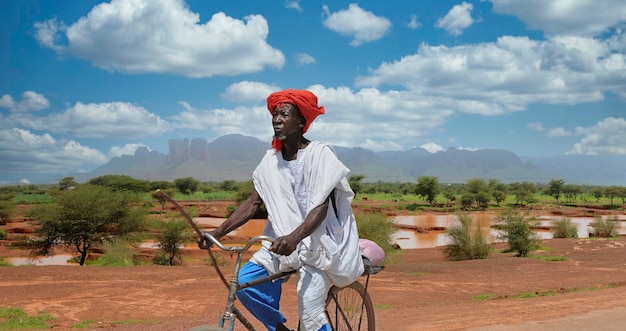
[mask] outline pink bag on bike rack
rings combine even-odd
[[[385,253],[381,247],[371,240],[360,238],[359,241],[359,247],[362,255],[370,260],[373,266],[376,266],[382,263],[385,257]]]

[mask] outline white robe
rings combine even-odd
[[[306,214],[323,203],[334,189],[338,218],[330,204],[325,220],[310,236],[304,239],[290,256],[282,256],[269,252],[269,243],[265,242],[262,249],[253,255],[252,261],[266,268],[270,274],[297,269],[304,265],[312,266],[325,272],[335,286],[346,286],[355,281],[364,271],[358,243],[358,234],[351,204],[354,194],[349,185],[347,178],[349,170],[337,157],[329,145],[317,142],[310,142],[303,156],[303,171],[306,200]],[[277,237],[289,234],[303,222],[306,216],[301,213],[289,178],[290,174],[282,157],[282,153],[269,149],[253,173],[254,186],[264,202],[268,212],[268,221],[264,233],[269,236]]]

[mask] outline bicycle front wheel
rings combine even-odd
[[[329,291],[326,301],[326,315],[332,331],[375,331],[375,316],[373,304],[369,294],[366,293],[365,288],[360,282],[355,282],[345,287],[341,288],[333,286]]]

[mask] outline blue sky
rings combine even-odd
[[[621,0],[350,1],[124,0],[0,0],[0,182],[37,183],[54,175],[91,170],[117,156],[133,153],[140,145],[167,155],[169,138],[205,138],[209,141],[226,134],[240,133],[271,142],[272,130],[264,99],[272,92],[287,88],[310,89],[327,111],[312,124],[306,137],[345,147],[361,147],[379,151],[422,147],[434,153],[452,147],[468,149],[504,148],[522,156],[547,156],[567,154],[626,155],[626,4]]]

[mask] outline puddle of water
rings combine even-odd
[[[396,216],[391,219],[399,225],[406,225],[408,228],[401,228],[393,237],[393,241],[404,249],[430,248],[448,245],[448,240],[444,229],[456,223],[457,216],[452,214],[428,215]],[[51,257],[46,257],[36,260],[30,260],[26,258],[7,258],[8,262],[16,266],[25,265],[71,265],[66,262],[73,257],[69,255],[56,255]],[[266,223],[266,219],[253,219],[231,233],[235,235],[246,236],[262,235]],[[484,234],[489,234],[494,239],[498,231],[491,228],[497,215],[486,212],[470,214],[474,219],[478,220]],[[590,223],[594,222],[595,218],[569,218],[577,226],[579,238],[589,238]],[[202,230],[210,230],[220,225],[226,219],[220,218],[199,217],[193,219]],[[542,216],[539,220],[542,226],[550,226],[552,221],[562,218],[561,216]],[[621,225],[618,229],[619,235],[626,235],[626,215],[619,215]],[[543,239],[552,239],[552,233],[548,230],[533,230]],[[141,247],[158,249],[157,243],[151,242],[145,242],[140,245]],[[437,229],[424,232],[416,231],[418,229]]]
[[[8,262],[15,266],[32,265],[38,266],[61,265],[74,265],[74,263],[68,263],[68,261],[74,256],[70,255],[55,255],[48,257],[44,257],[37,259],[32,259],[19,257],[7,258]]]
[[[403,249],[429,248],[448,245],[448,238],[443,229],[437,230],[430,230],[425,233],[417,231],[411,227],[426,229],[436,227],[448,227],[454,224],[457,219],[456,215],[427,215],[397,216],[392,219],[399,225],[407,225],[409,228],[401,228],[394,236],[393,240]],[[471,215],[474,219],[479,221],[483,233],[489,234],[493,240],[500,232],[490,227],[495,223],[496,215],[491,213],[476,213]],[[578,238],[588,238],[589,234],[592,230],[590,224],[594,222],[596,218],[574,217],[570,218],[571,222],[577,226],[578,234]],[[552,221],[561,219],[563,216],[542,216],[539,220],[542,226],[552,226]],[[617,232],[621,235],[626,235],[626,215],[621,215],[617,218],[621,221]],[[542,240],[554,238],[550,230],[532,230],[539,235]]]

